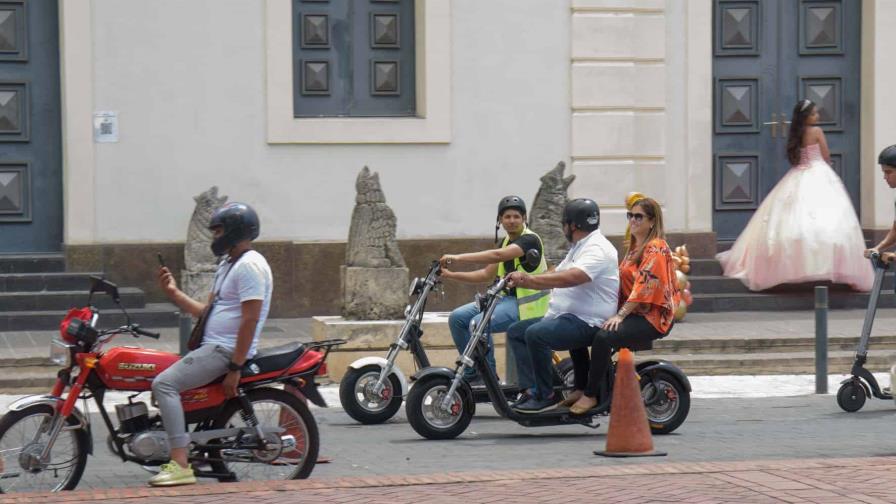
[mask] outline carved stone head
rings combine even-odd
[[[356,203],[360,204],[369,203],[385,203],[385,197],[380,185],[378,174],[370,172],[369,168],[366,165],[359,174],[356,180],[356,188],[357,194],[356,199]]]
[[[554,168],[542,176],[540,180],[542,184],[540,190],[543,190],[554,193],[562,193],[565,195],[568,188],[575,179],[575,175],[574,174],[564,178],[563,175],[565,168],[565,163],[561,160]]]
[[[208,215],[210,217],[214,210],[225,204],[228,198],[226,195],[218,197],[218,190],[217,186],[212,186],[211,188],[193,197],[196,204],[194,214],[199,215]]]

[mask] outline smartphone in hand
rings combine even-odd
[[[160,266],[164,268],[167,267],[161,253],[157,253],[157,258],[160,265]]]

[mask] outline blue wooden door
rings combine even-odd
[[[714,96],[713,182],[714,192],[713,226],[720,243],[736,239],[764,198],[790,167],[785,152],[790,115],[797,99],[808,98],[819,104],[820,126],[825,130],[831,150],[833,167],[842,177],[858,213],[859,203],[859,142],[861,2],[842,0],[714,0],[713,57]]]
[[[0,0],[0,253],[56,252],[61,249],[63,238],[62,167],[59,82],[58,5],[56,0]]]

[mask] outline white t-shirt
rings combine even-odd
[[[552,289],[548,310],[544,318],[549,319],[556,318],[565,313],[572,314],[592,326],[599,326],[615,313],[618,307],[619,276],[617,251],[598,229],[572,245],[564,260],[557,266],[556,271],[563,271],[573,268],[578,268],[587,274],[591,281],[573,287]]]
[[[255,355],[262,328],[269,312],[273,286],[272,274],[266,259],[256,251],[250,249],[237,261],[233,270],[225,276],[232,264],[225,260],[218,266],[213,292],[219,292],[205,329],[203,344],[217,344],[233,352],[236,344],[242,313],[241,303],[250,300],[263,300],[262,308],[253,340],[247,355],[247,360]]]

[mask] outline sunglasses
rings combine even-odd
[[[626,212],[626,216],[627,220],[629,220],[633,219],[638,222],[642,222],[646,215],[642,213],[638,213]]]

